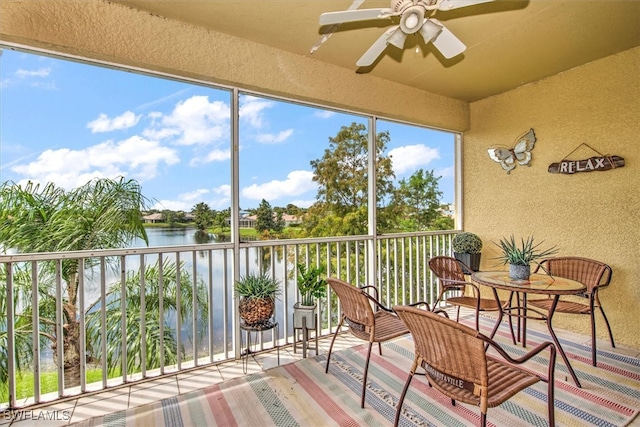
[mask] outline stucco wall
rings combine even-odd
[[[637,317],[640,312],[640,173],[638,166],[640,159],[640,80],[637,73],[640,68],[640,49],[636,48],[583,66],[521,88],[471,104],[471,130],[464,134],[463,151],[465,229],[479,234],[484,242],[482,270],[496,267],[497,247],[491,243],[512,234],[518,237],[532,235],[538,240],[560,248],[559,255],[572,255],[588,257],[606,262],[613,268],[613,279],[610,287],[601,292],[601,300],[609,318],[616,342],[640,348]],[[618,155],[625,159],[625,166],[614,170],[577,173],[573,175],[552,174],[547,171],[549,165],[564,158],[584,142],[603,154]],[[499,145],[512,145],[515,138],[533,127],[537,138],[530,167],[518,166],[509,175],[487,155],[487,148]],[[588,316],[558,315],[553,323],[590,335]],[[570,159],[585,159],[598,154],[583,146]],[[604,323],[598,315],[597,329],[599,338],[608,339]]]
[[[0,5],[0,40],[77,56],[115,63],[197,79],[300,100],[306,100],[346,109],[458,131],[468,129],[468,103],[425,92],[339,67],[227,35],[194,27],[100,0],[1,0]]]
[[[510,234],[518,236],[534,235],[536,239],[559,245],[562,254],[592,257],[609,263],[615,272],[612,284],[602,295],[618,343],[640,347],[635,318],[640,306],[640,270],[636,257],[640,254],[638,170],[640,121],[640,49],[633,49],[507,93],[468,105],[463,102],[424,92],[396,84],[229,36],[188,26],[100,0],[1,0],[0,5],[0,41],[161,72],[364,112],[457,131],[465,131],[463,149],[465,229],[478,233],[485,240],[482,269],[494,267],[496,251],[491,242]],[[613,171],[584,173],[571,176],[549,174],[546,166],[561,159],[584,141],[604,154],[616,154],[625,158],[627,166]],[[518,166],[509,176],[488,157],[486,149],[492,146],[512,144],[515,138],[532,127],[538,136],[530,168]],[[587,320],[559,316],[556,323],[588,333]],[[586,148],[575,154],[588,158],[593,154]],[[603,324],[598,320],[599,336],[603,337]]]

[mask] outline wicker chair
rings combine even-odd
[[[443,300],[445,293],[456,292],[456,296],[448,296],[445,300],[449,303],[457,306],[457,310],[456,321],[459,321],[460,306],[475,310],[475,324],[476,330],[479,330],[479,313],[483,311],[497,311],[501,309],[494,298],[481,298],[479,289],[475,284],[465,280],[464,268],[470,270],[468,266],[453,257],[443,256],[437,256],[431,258],[428,263],[429,267],[438,278],[440,283],[440,293],[433,307],[437,307],[439,302]],[[510,326],[512,338],[515,345],[515,338],[512,326],[511,317],[509,317]],[[503,309],[510,305],[512,295],[503,304]],[[471,289],[471,295],[467,294],[467,289]]]
[[[341,310],[341,317],[331,342],[327,358],[325,373],[328,372],[332,349],[336,338],[345,320],[352,335],[369,343],[368,351],[364,369],[361,402],[361,407],[364,408],[368,369],[373,342],[378,342],[380,356],[382,353],[381,343],[409,333],[408,329],[392,310],[385,307],[378,301],[377,290],[374,286],[367,286],[357,287],[336,278],[327,278],[327,282],[339,298]],[[371,296],[366,292],[370,289],[374,291],[375,296]],[[412,305],[415,306],[426,303],[419,302]]]
[[[520,358],[512,358],[495,342],[474,329],[434,313],[405,306],[395,306],[393,309],[409,328],[415,342],[415,358],[397,406],[394,426],[398,425],[405,396],[418,367],[425,369],[428,382],[431,386],[451,399],[453,405],[459,401],[479,407],[481,412],[481,425],[485,427],[487,409],[501,404],[522,390],[539,381],[547,382],[548,417],[550,426],[554,426],[554,374],[556,354],[556,346],[550,342],[544,342]],[[524,363],[547,348],[550,352],[549,364],[546,378],[514,365]],[[503,359],[488,355],[485,351],[485,344],[496,351]]]
[[[579,257],[557,257],[544,260],[536,267],[536,272],[541,269],[553,276],[562,277],[578,281],[585,285],[587,289],[585,293],[578,296],[588,299],[588,305],[578,302],[559,300],[554,313],[563,313],[589,315],[591,319],[592,353],[592,365],[596,367],[596,340],[595,307],[599,309],[605,321],[608,331],[612,347],[615,345],[610,325],[600,302],[598,294],[600,288],[610,285],[613,270],[607,264],[591,259]],[[528,300],[527,305],[546,310],[550,309],[553,302],[553,298]],[[546,320],[551,323],[551,318]]]

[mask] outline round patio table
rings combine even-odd
[[[526,319],[545,320],[550,334],[561,356],[577,387],[582,387],[552,327],[552,320],[560,295],[575,295],[586,291],[586,286],[575,280],[543,274],[531,274],[529,280],[519,280],[510,278],[508,271],[484,271],[472,273],[471,277],[474,282],[491,288],[499,308],[499,316],[489,338],[494,337],[504,314],[522,319],[523,327],[523,346],[526,346]],[[527,294],[547,295],[554,300],[547,313],[531,308],[527,308]],[[498,289],[516,293],[518,302],[516,306],[503,307],[498,294]],[[522,293],[522,300],[519,299]]]

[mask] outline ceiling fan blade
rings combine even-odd
[[[431,41],[436,48],[440,51],[445,58],[449,59],[458,55],[465,51],[466,47],[463,42],[458,39],[455,35],[438,21],[434,19],[430,19],[430,21],[434,21],[434,23],[441,26],[442,28],[439,34],[433,39]]]
[[[394,26],[385,31],[372,45],[362,56],[355,64],[360,67],[364,67],[372,65],[375,61],[382,53],[385,49],[389,43],[389,39],[395,31],[399,31],[399,26]]]
[[[319,20],[320,25],[328,25],[349,22],[353,22],[386,18],[393,16],[393,10],[388,8],[381,8],[377,9],[370,9],[350,10],[322,13]]]
[[[443,0],[438,9],[444,11],[465,7],[483,3],[495,1],[493,0]]]

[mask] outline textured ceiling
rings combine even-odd
[[[437,18],[468,47],[463,54],[449,60],[444,59],[431,45],[427,45],[417,36],[408,37],[403,51],[390,45],[372,67],[360,69],[354,64],[369,47],[394,21],[387,19],[340,25],[330,38],[312,55],[310,50],[328,29],[319,26],[318,19],[322,12],[346,10],[353,0],[232,0],[112,0],[112,1],[173,20],[231,35],[332,64],[460,100],[473,101],[503,92],[595,60],[640,45],[640,0],[560,0],[496,1],[435,14]],[[389,7],[389,2],[382,0],[365,0],[359,9]]]

